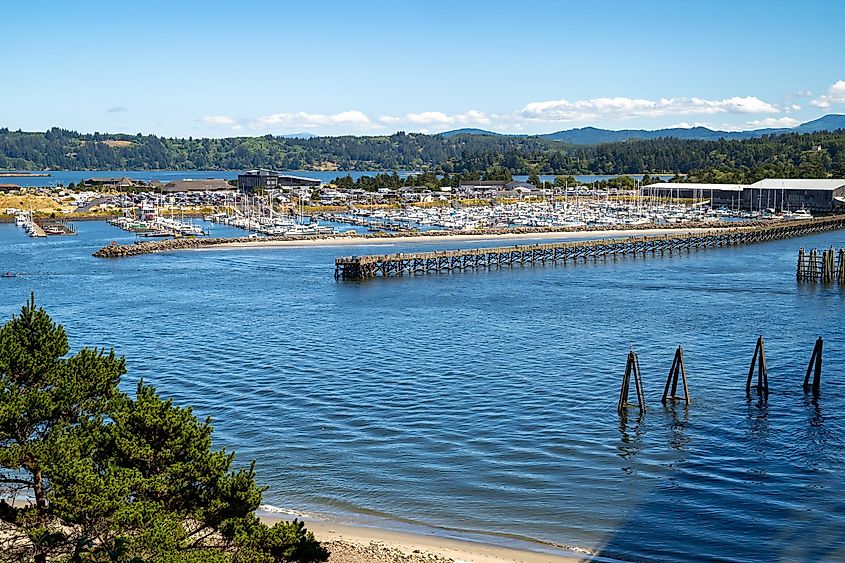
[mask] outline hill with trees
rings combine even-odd
[[[507,136],[457,132],[451,136],[399,133],[388,136],[359,136],[288,138],[270,136],[212,139],[168,138],[151,135],[85,134],[55,128],[43,133],[0,130],[0,169],[42,170],[49,169],[96,170],[238,170],[261,167],[283,170],[418,170],[441,174],[485,174],[503,170],[510,174],[605,174],[678,173],[706,181],[747,181],[767,177],[845,177],[845,130],[772,134],[750,139],[680,139],[673,136],[588,145],[578,145],[537,137]]]

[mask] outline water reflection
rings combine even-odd
[[[675,450],[683,452],[687,451],[691,438],[687,435],[686,430],[689,419],[689,404],[683,403],[669,402],[663,406],[664,413],[668,416],[667,425],[670,434],[668,442],[670,447]]]
[[[769,417],[768,394],[763,393],[755,398],[748,394],[746,398],[746,420],[748,424],[750,443],[752,448],[759,453],[763,442],[767,441],[769,437]]]
[[[617,449],[617,455],[632,465],[623,466],[622,469],[627,475],[632,475],[636,473],[635,463],[642,446],[644,431],[644,413],[638,411],[636,416],[629,419],[627,411],[622,411],[619,416],[619,423],[620,439]]]
[[[814,470],[823,465],[824,460],[829,456],[829,442],[831,437],[825,423],[825,418],[819,398],[810,393],[805,393],[803,400],[803,408],[806,418],[807,424],[798,441],[802,446],[802,459],[808,470]]]

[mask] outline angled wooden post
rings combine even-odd
[[[624,414],[625,408],[632,405],[628,403],[628,400],[631,376],[633,375],[638,401],[637,406],[642,413],[646,410],[639,365],[638,356],[631,350],[628,355],[627,361],[619,398],[617,411],[621,414]]]
[[[837,281],[841,284],[845,284],[845,249],[839,249],[837,257]]]
[[[768,386],[767,371],[764,344],[763,337],[759,335],[756,345],[753,357],[751,363],[746,383],[746,393],[750,394],[752,379],[756,368],[757,376],[757,392],[761,394],[768,394],[769,390]]]
[[[798,281],[803,281],[806,277],[806,263],[805,252],[803,246],[799,250],[798,259],[797,272],[796,277]]]
[[[682,347],[678,346],[666,382],[661,402],[664,404],[668,401],[672,401],[683,400],[687,405],[691,402],[689,394]],[[679,377],[682,381],[684,395],[681,397],[677,396],[677,390]],[[671,386],[671,394],[670,391],[670,384]]]
[[[814,395],[818,395],[820,388],[820,384],[822,364],[823,341],[822,337],[819,337],[816,342],[807,369],[803,386],[805,391],[812,389]],[[813,380],[811,385],[810,381],[810,376],[813,372]]]

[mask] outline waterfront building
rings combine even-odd
[[[504,190],[508,182],[504,180],[461,180],[459,186],[459,191],[465,194],[480,195],[489,195],[498,191]]]
[[[399,197],[402,201],[407,203],[420,202],[429,202],[433,200],[432,192],[427,186],[421,185],[409,186],[402,187],[397,190]]]
[[[845,179],[765,179],[753,184],[713,184],[661,182],[641,187],[641,194],[646,196],[691,199],[711,200],[714,207],[724,206],[754,210],[773,209],[777,211],[803,209],[813,212],[831,212],[845,208]]]
[[[530,182],[526,181],[518,180],[514,180],[509,182],[504,185],[504,190],[510,191],[514,191],[519,192],[524,194],[529,193],[537,189],[535,185]]]
[[[122,177],[120,178],[93,178],[85,179],[83,182],[84,187],[87,188],[115,190],[121,190],[131,188],[141,184],[127,177]]]
[[[285,175],[275,171],[267,169],[250,170],[238,175],[238,189],[242,191],[251,192],[260,189],[266,190],[292,188],[315,188],[321,185],[320,180],[290,175]]]
[[[845,208],[845,179],[765,179],[748,186],[743,190],[743,198],[745,207],[756,209],[774,208],[778,210],[785,209],[789,210],[804,209],[813,212],[829,212],[839,208]]]

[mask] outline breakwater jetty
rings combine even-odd
[[[845,284],[845,249],[836,250],[832,248],[820,251],[812,248],[808,253],[804,248],[799,249],[796,279],[800,281],[834,283]]]
[[[447,273],[563,262],[577,263],[578,259],[585,260],[630,255],[654,255],[714,247],[733,246],[778,240],[845,228],[845,215],[784,223],[780,222],[694,233],[680,232],[676,234],[502,247],[383,255],[351,256],[336,258],[335,278],[342,280],[358,280],[377,277]]]
[[[582,233],[631,230],[631,226],[625,225],[608,226],[536,227],[487,228],[467,230],[433,230],[410,233],[405,232],[353,233],[339,233],[328,236],[324,235],[279,235],[260,237],[193,238],[189,237],[155,241],[138,242],[126,245],[112,244],[99,249],[93,256],[104,258],[114,258],[127,257],[145,254],[243,244],[259,246],[263,243],[269,243],[291,241],[330,241],[344,239],[360,240],[366,242],[375,239],[401,239],[411,236],[417,237],[478,236],[505,235],[522,235]],[[685,223],[683,229],[718,229],[735,228],[736,223],[726,222],[704,222],[702,223]],[[656,224],[636,225],[636,231],[666,229],[668,225]],[[745,222],[743,225],[751,227],[772,224],[766,221]]]

